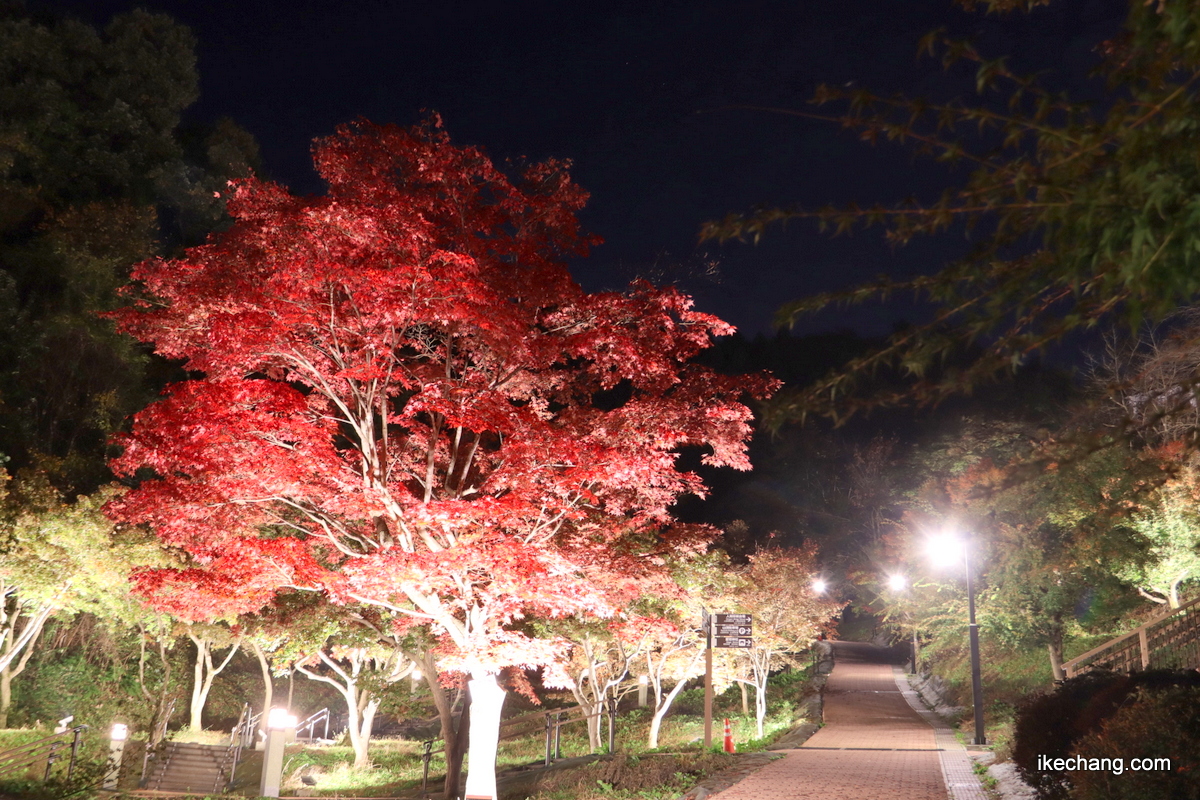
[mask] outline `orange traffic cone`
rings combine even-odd
[[[727,753],[736,753],[736,748],[732,734],[730,720],[726,717],[724,720],[724,751]]]

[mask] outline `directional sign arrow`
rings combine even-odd
[[[715,636],[713,645],[717,648],[753,648],[753,639],[748,637],[725,636]]]

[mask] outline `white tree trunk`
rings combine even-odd
[[[757,731],[757,738],[761,739],[764,735],[764,724],[767,707],[767,698],[765,680],[763,685],[756,685],[755,698],[756,721]]]
[[[259,663],[264,683],[264,692],[260,718],[258,726],[258,730],[265,733],[268,717],[273,700],[273,682],[268,661],[265,653],[255,641],[250,644]]]
[[[686,684],[687,680],[681,680],[663,697],[656,693],[656,707],[651,723],[648,740],[648,745],[651,749],[657,748],[662,721],[674,700]]]
[[[355,754],[354,768],[366,768],[369,764],[369,746],[373,730],[373,720],[380,703],[380,699],[372,697],[368,691],[359,691],[357,685],[352,685],[345,694],[349,711],[348,732],[352,748]]]
[[[501,711],[506,692],[500,688],[493,674],[478,674],[469,682],[471,703],[468,756],[468,769],[465,789],[464,800],[497,800],[495,767]]]
[[[194,668],[194,678],[190,709],[190,717],[189,728],[194,731],[202,731],[202,712],[216,676],[228,665],[239,648],[239,644],[235,642],[220,665],[215,667],[212,660],[211,643],[209,639],[197,637],[189,633],[189,637],[197,647],[197,653]]]

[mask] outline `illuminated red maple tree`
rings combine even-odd
[[[151,524],[163,540],[192,554],[194,568],[141,573],[137,586],[156,606],[189,619],[254,612],[285,588],[319,589],[335,602],[368,602],[430,627],[444,641],[442,667],[486,680],[508,665],[552,665],[557,644],[525,636],[511,624],[525,615],[613,614],[606,585],[655,566],[647,545],[670,520],[669,507],[681,493],[704,493],[700,477],[675,465],[680,446],[703,446],[706,464],[746,469],[750,414],[738,397],[769,392],[770,380],[721,377],[689,360],[731,327],[691,308],[690,300],[673,289],[637,284],[625,293],[586,293],[571,279],[563,260],[595,243],[579,231],[575,214],[587,198],[557,161],[535,164],[508,178],[476,148],[453,146],[436,118],[411,129],[360,122],[314,144],[315,163],[329,190],[323,197],[295,197],[279,186],[255,179],[235,183],[228,205],[234,226],[177,259],[144,261],[133,272],[138,301],[115,315],[120,326],[194,374],[137,416],[114,468],[123,475],[154,473],[109,508],[122,522]]]

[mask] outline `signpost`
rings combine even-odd
[[[752,616],[748,614],[728,613],[711,614],[703,610],[702,628],[705,635],[705,655],[704,748],[710,748],[712,744],[713,667],[712,658],[712,648],[753,648]]]

